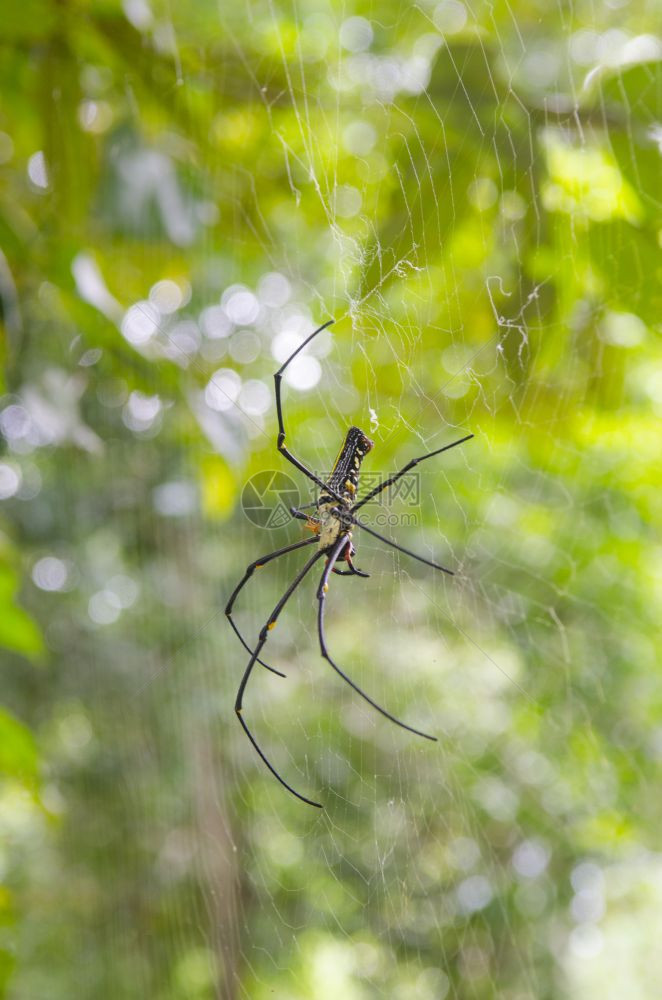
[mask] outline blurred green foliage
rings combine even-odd
[[[0,297],[3,339],[0,478],[0,994],[13,1000],[327,998],[653,998],[658,988],[648,935],[662,892],[658,849],[662,698],[659,674],[659,419],[662,403],[660,149],[662,71],[654,5],[592,5],[409,3],[238,4],[25,0],[3,16],[0,40]],[[296,449],[315,469],[328,469],[348,422],[360,424],[377,442],[365,468],[389,470],[472,429],[477,439],[422,469],[418,524],[393,531],[402,542],[457,569],[450,583],[362,538],[359,561],[372,579],[332,582],[328,627],[337,660],[390,710],[439,734],[440,744],[420,746],[365,709],[318,658],[313,588],[299,590],[268,646],[288,680],[254,673],[246,706],[262,744],[288,780],[326,803],[321,816],[287,796],[261,765],[237,725],[232,706],[245,655],[223,618],[222,607],[248,561],[301,536],[297,524],[265,532],[241,512],[241,489],[256,471],[287,468],[276,452],[271,380],[283,330],[302,335],[333,314],[338,321],[318,354],[320,383],[286,389],[286,418]],[[249,643],[300,564],[290,557],[257,574],[237,611]]]

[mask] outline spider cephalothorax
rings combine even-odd
[[[243,717],[243,696],[256,662],[278,675],[285,676],[260,659],[260,653],[283,608],[298,586],[319,559],[327,557],[317,591],[318,609],[318,633],[321,655],[344,680],[377,711],[402,728],[431,740],[437,739],[399,720],[370,697],[334,662],[327,649],[324,631],[324,610],[329,578],[332,572],[342,575],[368,577],[351,562],[356,550],[352,540],[352,528],[357,527],[390,546],[425,564],[450,575],[452,571],[405,548],[394,541],[381,535],[357,516],[359,510],[421,462],[464,442],[474,436],[470,434],[436,450],[414,459],[393,475],[382,481],[359,500],[356,499],[362,462],[374,443],[357,427],[350,427],[328,479],[323,480],[287,450],[281,398],[281,382],[284,370],[306,345],[333,321],[329,321],[312,333],[289,357],[274,376],[278,427],[277,447],[280,453],[320,489],[319,498],[310,505],[315,509],[311,515],[292,507],[292,517],[305,521],[314,536],[296,542],[265,555],[248,566],[243,577],[230,596],[225,612],[235,632],[250,655],[236,697],[235,710],[243,729],[260,757],[272,773],[285,788],[302,801],[321,808],[320,804],[297,792],[280,774],[261,749]],[[232,617],[232,610],[238,594],[256,570],[277,557],[318,542],[317,550],[305,564],[280,599],[259,634],[254,650],[245,641]],[[341,560],[349,568],[341,571],[336,565]]]

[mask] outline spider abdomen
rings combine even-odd
[[[357,490],[362,461],[373,446],[373,443],[359,427],[351,426],[348,431],[344,442],[337,457],[327,483],[331,490],[351,504]]]

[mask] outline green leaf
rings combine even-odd
[[[647,231],[632,226],[621,220],[591,226],[589,238],[592,259],[605,277],[609,291],[608,300],[610,304],[625,307],[638,315],[649,324],[657,324],[662,308],[662,258],[655,236]]]
[[[17,40],[46,38],[50,33],[56,22],[56,13],[52,5],[45,0],[26,0],[19,4],[9,4],[3,14],[2,32],[5,39]]]
[[[18,577],[9,564],[0,565],[0,646],[35,660],[44,653],[43,639],[38,626],[26,611],[16,603],[16,592],[18,588]]]
[[[37,777],[38,769],[38,757],[34,738],[27,726],[18,720],[5,709],[0,706],[0,774],[17,778],[26,783],[33,783]]]
[[[658,122],[662,114],[662,62],[654,61],[636,65],[626,69],[620,69],[612,75],[600,80],[600,98],[609,106],[620,105],[623,114],[629,119],[633,118],[647,125]]]
[[[639,194],[652,220],[660,220],[659,181],[662,164],[657,133],[662,116],[662,62],[651,62],[618,71],[600,81],[599,95],[601,105],[610,109],[612,115],[623,120],[627,127],[613,128],[610,133],[609,141],[622,173]]]

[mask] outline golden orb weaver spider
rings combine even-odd
[[[228,600],[225,613],[233,629],[250,656],[239,686],[235,703],[235,712],[244,731],[260,758],[278,781],[295,797],[309,805],[322,808],[321,804],[296,791],[281,775],[258,744],[243,716],[243,700],[246,687],[256,662],[282,677],[286,676],[260,659],[260,654],[282,610],[296,589],[320,558],[326,556],[326,561],[317,591],[318,609],[317,624],[321,655],[346,682],[377,711],[401,728],[434,742],[436,738],[399,720],[369,696],[335,663],[328,652],[324,629],[325,600],[331,573],[364,577],[370,576],[356,568],[352,561],[355,551],[352,539],[352,528],[357,527],[395,549],[439,571],[453,576],[452,571],[409,550],[380,534],[357,518],[356,512],[420,463],[465,442],[475,435],[469,434],[441,448],[411,460],[400,470],[355,502],[362,461],[374,444],[358,427],[350,427],[328,480],[322,481],[286,448],[281,391],[282,376],[289,364],[317,335],[332,324],[331,319],[314,331],[288,358],[274,376],[278,428],[277,449],[288,461],[320,488],[321,492],[314,504],[315,515],[307,515],[297,508],[290,509],[293,518],[304,520],[313,532],[313,537],[290,544],[265,555],[250,564]],[[231,615],[238,595],[257,569],[283,555],[316,543],[319,547],[296,576],[278,602],[260,632],[257,646],[251,650]],[[349,568],[341,571],[335,564],[342,559]]]

